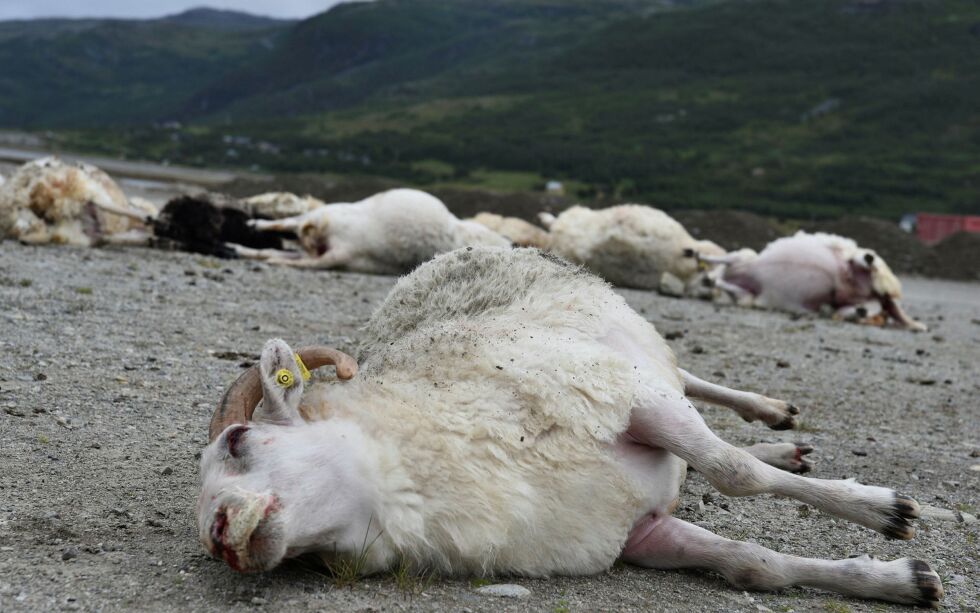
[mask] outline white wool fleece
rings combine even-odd
[[[551,251],[574,262],[582,264],[614,285],[647,289],[658,288],[663,273],[669,273],[686,283],[699,273],[697,258],[684,255],[687,248],[703,255],[717,256],[724,254],[724,250],[710,242],[694,240],[681,224],[662,211],[645,205],[625,204],[599,210],[576,206],[562,212],[551,226]]]
[[[649,508],[649,495],[629,479],[612,455],[612,443],[626,430],[638,382],[682,390],[672,353],[650,324],[638,316],[606,284],[577,267],[530,249],[476,249],[459,250],[436,258],[400,281],[366,326],[360,374],[351,381],[314,388],[309,406],[329,406],[329,415],[355,422],[376,445],[378,498],[384,502],[377,518],[383,531],[374,556],[380,566],[401,554],[444,572],[509,573],[532,575],[595,573],[609,567],[619,555],[633,523]],[[616,353],[608,337],[623,333],[648,348],[640,359]]]

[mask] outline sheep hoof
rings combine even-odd
[[[902,540],[911,540],[915,534],[915,530],[910,521],[920,516],[920,508],[917,502],[909,497],[895,493],[892,507],[887,517],[886,524],[881,531],[886,537]]]
[[[794,417],[790,415],[776,423],[768,425],[770,429],[779,431],[780,430],[787,430],[794,429],[797,425],[796,421]]]
[[[939,603],[945,595],[940,578],[927,563],[921,560],[909,560],[908,562],[912,576],[920,596],[915,604],[922,607],[939,608]]]

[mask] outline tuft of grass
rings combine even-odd
[[[552,613],[569,613],[570,609],[567,600],[559,600],[552,609]]]
[[[471,578],[469,583],[471,588],[474,589],[486,586],[492,584],[492,580],[485,578],[481,578],[475,577]]]
[[[824,610],[830,613],[851,613],[850,607],[844,603],[839,601],[832,600],[830,601],[826,601],[823,606]]]
[[[47,444],[50,442],[49,441],[48,437],[42,434],[38,434],[37,437],[38,442],[42,444]]]
[[[76,293],[84,295],[90,295],[94,292],[93,291],[91,287],[76,287],[75,290]]]
[[[434,578],[434,574],[431,570],[425,569],[420,570],[413,567],[406,558],[401,557],[398,564],[395,569],[391,572],[391,576],[395,583],[397,589],[404,595],[411,597],[417,596],[423,593],[431,584]]]
[[[364,574],[368,555],[371,548],[381,535],[381,531],[369,542],[370,527],[373,523],[373,516],[368,523],[363,540],[358,552],[354,555],[339,555],[335,553],[335,557],[330,561],[326,563],[327,569],[334,581],[335,586],[339,588],[346,587],[352,587]]]
[[[33,282],[31,279],[22,279],[20,280],[19,281],[19,285],[26,288],[31,286]]]

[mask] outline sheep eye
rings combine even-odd
[[[872,264],[874,260],[874,255],[869,253],[866,253],[864,257],[865,261],[868,265]]]
[[[227,433],[226,440],[226,444],[229,455],[235,458],[240,458],[244,450],[242,446],[243,438],[248,429],[246,426],[237,426]]]

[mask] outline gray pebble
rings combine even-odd
[[[531,595],[530,591],[522,586],[514,584],[495,584],[482,587],[475,590],[478,594],[489,596],[512,598],[525,598]]]

